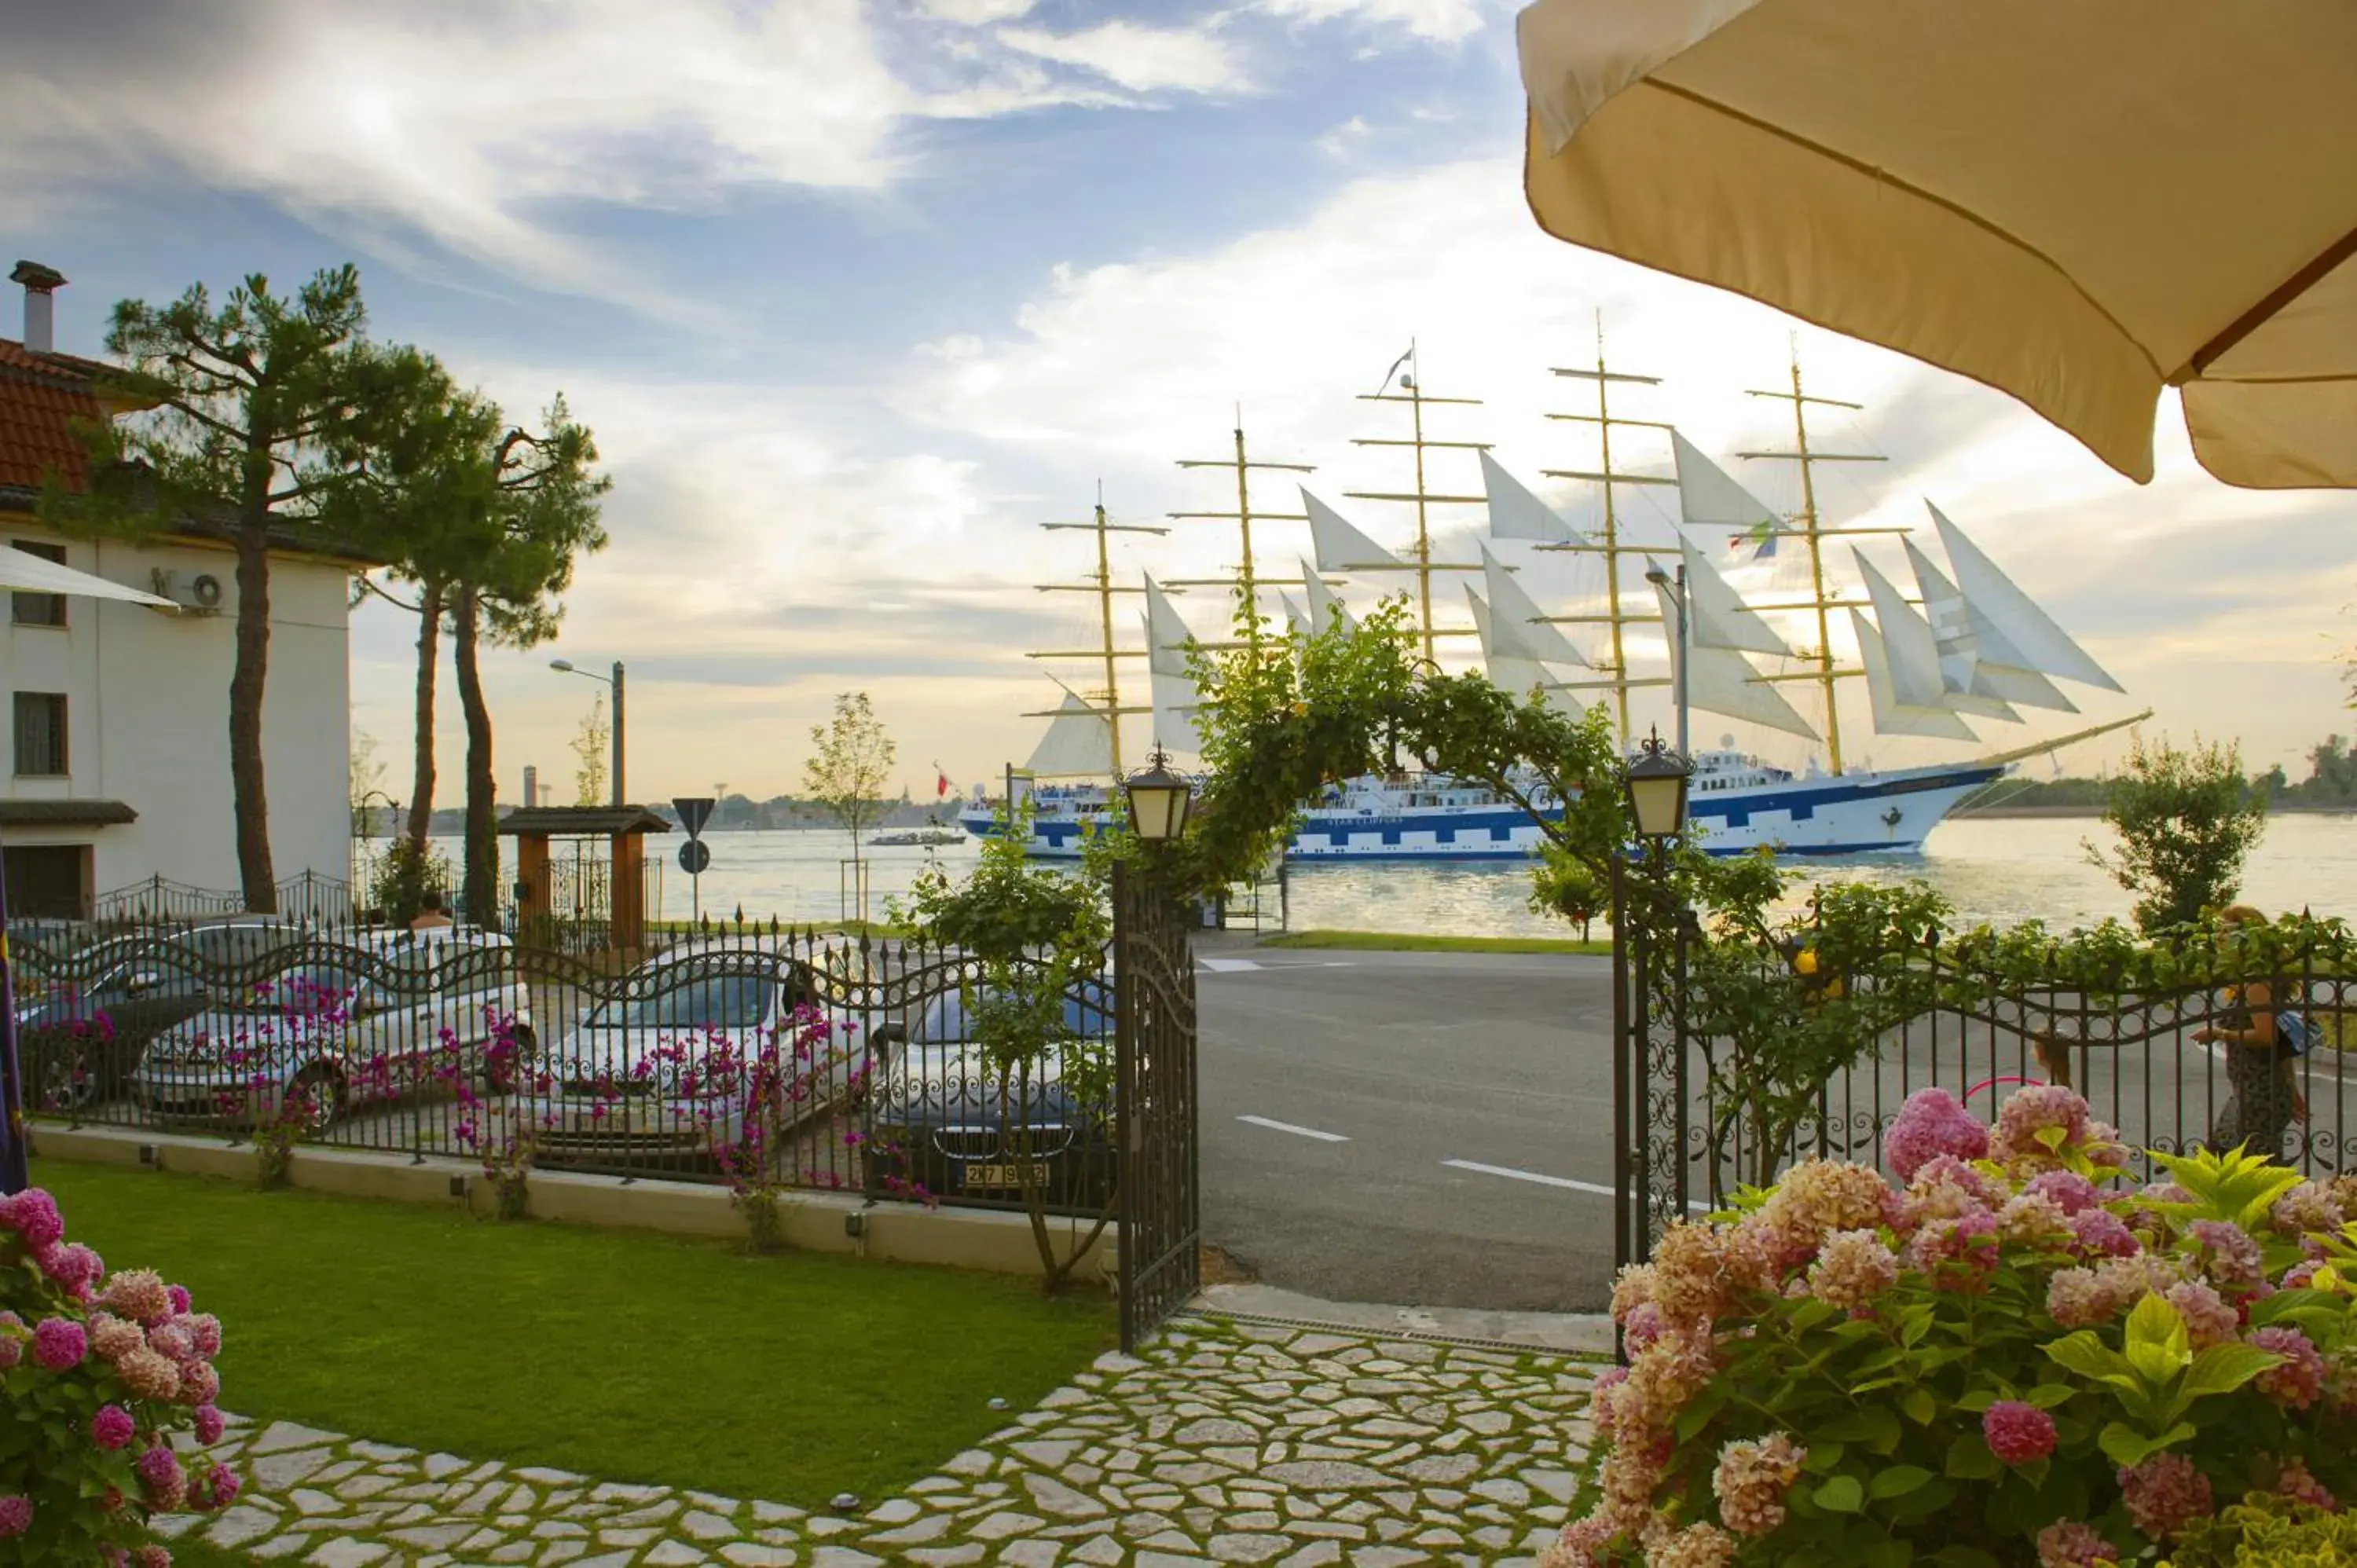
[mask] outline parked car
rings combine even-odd
[[[303,947],[291,964],[238,994],[213,997],[202,1012],[156,1035],[133,1075],[134,1098],[143,1109],[163,1117],[238,1122],[271,1122],[293,1106],[314,1132],[322,1131],[356,1105],[414,1093],[457,1075],[488,1082],[503,1071],[492,1047],[503,1036],[527,1057],[535,1049],[528,992],[518,979],[510,939],[465,927],[416,930],[371,930]]]
[[[19,999],[16,1015],[28,1107],[75,1112],[123,1097],[141,1056],[154,1036],[203,1012],[211,997],[210,983],[300,942],[301,929],[274,917],[237,916],[145,931],[117,934],[59,957],[52,951],[48,978],[27,965],[39,985]]]
[[[851,1094],[863,1075],[866,1054],[858,1017],[840,1004],[845,989],[823,964],[760,942],[744,941],[675,947],[648,961],[623,979],[623,993],[591,1008],[538,1066],[536,1096],[526,1111],[544,1162],[702,1169],[757,1136],[792,1129]],[[826,1027],[804,1031],[792,1026],[796,1011],[818,1009]]]
[[[1026,1073],[1005,1084],[985,1058],[962,992],[936,997],[905,1031],[887,1030],[888,1058],[871,1112],[870,1149],[883,1173],[920,1184],[933,1194],[1015,1199],[1025,1187],[1024,1159],[1052,1206],[1098,1208],[1111,1197],[1116,1172],[1112,1137],[1112,1037],[1114,1004],[1111,977],[1086,979],[1065,996],[1062,1022],[1073,1043],[1049,1052]]]

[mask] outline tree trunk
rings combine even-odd
[[[269,839],[263,736],[264,704],[270,633],[268,517],[265,510],[259,519],[250,517],[239,533],[236,553],[237,603],[234,664],[229,696],[229,724],[235,841],[242,890],[246,908],[258,913],[276,912],[276,885]]]
[[[464,715],[467,736],[466,766],[466,821],[462,897],[469,919],[488,929],[497,925],[499,872],[493,809],[495,788],[490,720],[480,682],[477,660],[479,609],[477,592],[468,586],[458,589],[455,607],[454,645],[456,681]]]
[[[439,630],[443,613],[443,586],[436,582],[424,585],[420,599],[421,628],[417,644],[418,654],[414,703],[414,757],[413,782],[405,834],[418,851],[423,850],[430,830],[436,777],[434,723],[436,688]]]

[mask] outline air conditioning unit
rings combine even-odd
[[[152,571],[152,591],[159,596],[170,599],[180,607],[182,613],[219,614],[223,605],[224,586],[221,578],[213,574],[158,569]]]

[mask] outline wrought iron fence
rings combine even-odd
[[[1710,1029],[1687,962],[1699,934],[1690,929],[1661,935],[1652,957],[1617,967],[1624,988],[1620,1064],[1630,1130],[1618,1166],[1623,1214],[1639,1230],[1621,1254],[1641,1258],[1671,1219],[1717,1204],[1739,1183],[1760,1183],[1812,1155],[1882,1165],[1885,1136],[1909,1096],[1940,1086],[1992,1123],[2004,1100],[2022,1085],[2060,1083],[2084,1096],[2092,1115],[2117,1128],[2139,1180],[2153,1176],[2150,1155],[2243,1144],[2316,1177],[2357,1168],[2357,976],[2308,959],[2286,972],[2245,975],[2240,986],[2184,984],[2106,993],[2056,971],[2029,976],[1989,971],[1936,932],[1882,970],[1881,985],[1920,985],[1921,1003],[1878,1031],[1864,1051],[1824,1080],[1795,1132],[1767,1147],[1748,1103],[1742,1042]],[[2295,1012],[2316,1026],[2311,1049],[2240,1045],[2196,1036],[2217,1027],[2248,1028],[2252,1012]],[[1870,974],[1792,975],[1795,987],[1875,986]],[[2263,984],[2266,1008],[2248,999]]]
[[[36,935],[16,947],[21,1044],[28,1112],[65,1122],[186,1131],[237,1142],[281,1137],[319,1146],[459,1156],[542,1167],[861,1193],[871,1198],[1017,1208],[1033,1187],[1052,1212],[1093,1215],[1108,1203],[1116,1176],[1110,1090],[1114,1015],[1107,974],[1090,978],[1065,1000],[1066,1042],[1041,1062],[1007,1075],[995,1070],[966,1021],[978,966],[963,953],[925,945],[754,927],[680,936],[664,950],[630,965],[464,928],[414,929],[253,918],[177,927],[152,925],[89,940],[87,931]]]

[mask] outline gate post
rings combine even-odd
[[[1113,880],[1120,1344],[1131,1354],[1173,1313],[1192,1298],[1200,1283],[1200,1217],[1194,972],[1187,923],[1159,875],[1114,861]]]

